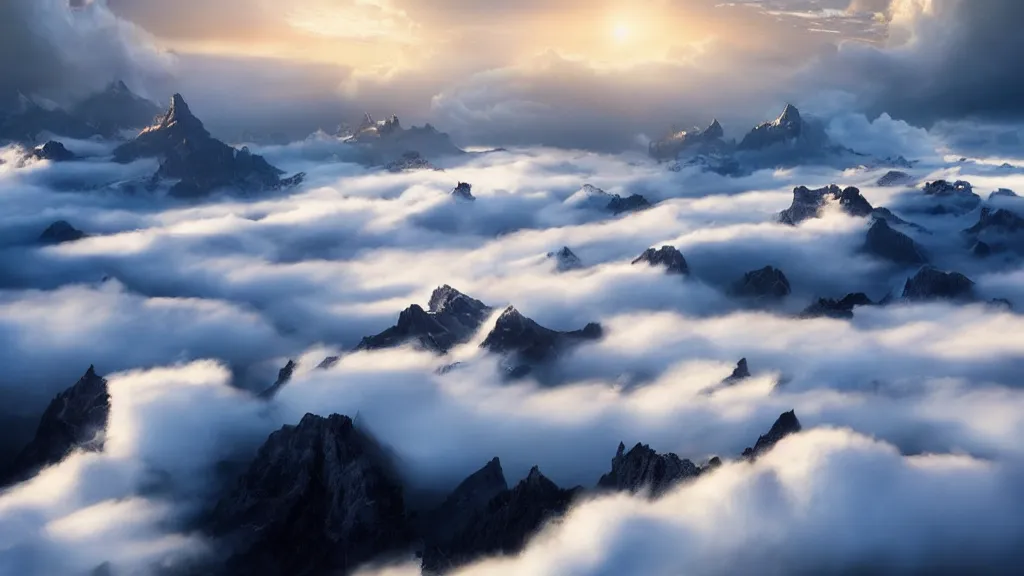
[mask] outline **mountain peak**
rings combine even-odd
[[[781,126],[793,124],[798,124],[801,120],[801,116],[799,110],[791,104],[787,103],[781,115],[775,120],[774,125]]]

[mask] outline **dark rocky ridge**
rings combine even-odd
[[[374,121],[370,114],[365,114],[361,125],[352,131],[343,131],[340,135],[345,142],[356,146],[363,156],[363,162],[370,164],[383,164],[394,158],[414,152],[417,158],[429,160],[444,156],[462,155],[466,153],[453,144],[448,134],[440,132],[429,124],[419,127],[403,128],[397,116],[393,115],[382,121]]]
[[[258,395],[263,398],[271,398],[275,396],[281,388],[285,386],[291,380],[298,365],[294,360],[288,360],[286,365],[279,370],[277,378],[273,384]]]
[[[798,109],[791,104],[787,104],[780,116],[773,121],[760,124],[747,133],[737,147],[741,150],[757,150],[789,141],[799,139],[805,131],[805,123]]]
[[[716,118],[707,128],[688,131],[674,131],[660,140],[652,141],[648,147],[648,152],[651,157],[660,161],[677,159],[681,153],[685,151],[707,152],[723,146],[724,130]]]
[[[829,298],[821,298],[806,308],[800,315],[803,318],[808,318],[827,317],[841,319],[848,319],[853,318],[853,311],[855,307],[860,306],[874,305],[873,301],[865,293],[851,293],[838,300]]]
[[[472,336],[491,312],[491,308],[447,285],[434,289],[429,302],[427,311],[415,303],[401,312],[396,325],[374,336],[365,337],[357,346],[356,350],[375,350],[399,346],[411,342],[425,349],[440,353],[445,353],[456,345],[464,342]]]
[[[900,185],[908,185],[913,181],[913,177],[903,171],[890,170],[877,180],[876,184],[881,187],[888,187]]]
[[[795,414],[795,410],[781,414],[766,434],[760,436],[754,446],[746,448],[740,456],[745,459],[754,460],[767,452],[786,436],[800,432],[802,427]]]
[[[865,244],[863,248],[865,252],[902,265],[924,264],[928,261],[923,250],[915,241],[905,234],[894,229],[883,219],[875,219],[866,236]]]
[[[191,198],[204,196],[221,189],[235,189],[249,194],[291,187],[301,183],[305,175],[301,173],[286,179],[281,178],[283,172],[267,163],[261,156],[250,153],[247,147],[237,150],[212,137],[199,119],[195,117],[180,94],[175,94],[166,113],[157,119],[155,124],[143,130],[135,139],[120,146],[114,151],[114,161],[124,163],[147,157],[157,157],[162,161],[155,178],[177,180],[170,192],[173,196]]]
[[[745,273],[744,277],[736,282],[732,288],[732,294],[741,298],[750,298],[760,300],[779,300],[791,294],[791,288],[788,280],[782,271],[771,266],[766,266],[763,268]]]
[[[471,191],[472,185],[465,182],[459,182],[456,187],[452,190],[451,195],[458,199],[469,201],[474,201],[475,199]]]
[[[633,194],[627,197],[622,197],[616,194],[612,196],[607,206],[607,209],[617,215],[627,212],[637,212],[648,208],[652,205],[645,197],[639,194]]]
[[[741,358],[731,374],[722,382],[726,384],[732,384],[751,377],[751,374],[749,370],[748,362],[746,358]]]
[[[107,381],[95,373],[94,367],[90,366],[86,373],[71,387],[57,395],[50,403],[41,417],[35,436],[18,455],[3,475],[0,487],[25,480],[43,468],[58,463],[76,449],[95,451],[101,450],[110,408]]]
[[[51,140],[40,146],[36,147],[31,151],[30,155],[37,160],[46,160],[56,162],[64,162],[74,160],[77,156],[68,150],[61,142]]]
[[[903,293],[903,298],[912,301],[923,301],[939,299],[968,300],[973,298],[974,282],[962,274],[955,272],[944,272],[930,266],[924,266],[913,277],[907,280]]]
[[[860,190],[855,187],[849,187],[842,189],[833,184],[822,188],[812,190],[804,186],[794,188],[791,206],[779,214],[779,221],[784,224],[796,225],[806,220],[819,217],[828,204],[838,204],[841,210],[848,215],[859,217],[868,217],[874,210],[870,203],[862,196]]]
[[[511,356],[516,363],[529,365],[542,363],[552,360],[569,347],[587,341],[599,340],[604,333],[600,324],[590,323],[580,330],[565,332],[556,331],[542,326],[533,320],[524,316],[510,305],[501,314],[481,345],[481,347],[493,353]]]
[[[658,249],[653,248],[649,248],[631,262],[631,264],[646,263],[653,267],[664,267],[668,274],[689,275],[689,267],[684,257],[675,247],[666,245]]]
[[[658,497],[679,482],[696,477],[700,474],[700,468],[688,459],[681,459],[674,453],[660,455],[647,445],[638,443],[626,453],[624,444],[620,443],[615,456],[612,460],[612,468],[610,472],[602,476],[598,482],[598,488],[635,493],[647,491],[653,497]]]
[[[973,192],[973,187],[969,182],[960,180],[951,183],[945,180],[938,180],[924,184],[922,191],[926,204],[918,208],[930,214],[965,214],[975,209],[981,202],[981,198]]]
[[[1024,218],[1016,213],[1006,209],[994,209],[987,207],[983,207],[980,212],[978,222],[964,231],[969,234],[979,234],[987,232],[1012,234],[1024,230]]]
[[[93,94],[76,104],[71,111],[72,115],[99,129],[100,133],[108,136],[114,135],[121,130],[141,128],[150,124],[161,112],[160,107],[155,103],[133,93],[123,81],[115,81],[108,85],[105,90]]]
[[[42,232],[39,237],[39,243],[51,245],[76,241],[89,236],[84,232],[77,229],[65,220],[58,220],[53,223]]]

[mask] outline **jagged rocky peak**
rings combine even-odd
[[[407,171],[424,170],[437,170],[437,168],[433,165],[417,151],[405,151],[399,158],[387,163],[385,167],[389,172],[398,173]]]
[[[555,260],[556,264],[556,270],[560,272],[564,272],[583,268],[583,264],[576,254],[568,246],[563,246],[560,250],[547,253],[547,258]]]
[[[57,395],[49,404],[42,416],[33,439],[16,457],[4,475],[0,486],[22,481],[32,476],[40,469],[58,463],[76,449],[95,451],[102,450],[110,407],[107,381],[97,374],[94,367],[90,366],[86,372],[74,385]]]
[[[271,386],[258,395],[263,398],[271,398],[275,396],[279,390],[287,384],[291,380],[299,364],[293,360],[289,359],[284,367],[279,370],[277,378]]]
[[[989,196],[989,200],[992,200],[993,198],[1006,197],[1015,198],[1019,196],[1012,190],[1005,188],[1000,188],[992,192]]]
[[[56,162],[62,162],[76,159],[76,155],[67,149],[61,142],[51,140],[40,146],[35,147],[31,152],[31,156],[38,160],[46,160]]]
[[[39,241],[44,244],[58,244],[76,241],[89,236],[84,232],[77,229],[68,222],[64,220],[59,220],[54,222],[50,225],[40,234]]]
[[[723,382],[727,384],[731,384],[751,377],[748,364],[747,358],[741,358],[731,374]]]
[[[734,295],[744,298],[765,299],[780,299],[791,294],[791,288],[788,280],[782,271],[771,266],[766,266],[763,268],[748,272],[733,287],[732,291]]]
[[[724,129],[716,117],[712,122],[701,134],[706,138],[715,139],[719,139],[724,137]]]
[[[488,503],[485,508],[472,516],[457,533],[442,546],[432,546],[424,550],[422,566],[425,573],[446,573],[453,569],[482,557],[513,554],[522,550],[530,537],[537,533],[547,521],[564,514],[571,504],[578,489],[563,490],[542,474],[536,466],[530,470],[529,474],[512,489],[501,492]]]
[[[974,234],[979,234],[984,232],[1007,233],[1014,233],[1024,230],[1024,217],[1010,210],[1001,208],[997,209],[993,209],[988,207],[983,207],[980,212],[978,222],[974,225],[966,230],[967,233]]]
[[[677,159],[681,153],[690,151],[703,152],[711,152],[723,147],[721,141],[724,136],[724,131],[718,120],[714,119],[710,125],[704,129],[696,128],[692,130],[674,130],[661,139],[650,143],[648,148],[649,156],[660,161]]]
[[[583,184],[581,188],[566,200],[566,204],[577,207],[609,211],[617,215],[626,212],[635,212],[651,207],[650,203],[643,195],[635,194],[625,197],[615,194],[610,194],[602,189],[590,184]]]
[[[472,201],[476,199],[472,193],[472,185],[468,183],[459,181],[455,188],[451,191],[451,195],[456,198],[461,200]]]
[[[620,443],[616,454],[613,458],[610,472],[602,476],[598,482],[598,488],[619,491],[627,491],[632,493],[649,492],[652,497],[658,497],[679,482],[696,477],[700,474],[700,469],[689,459],[681,459],[674,453],[660,455],[647,445],[638,443],[626,453],[624,444]]]
[[[905,172],[894,170],[890,170],[877,180],[876,184],[881,187],[887,187],[903,185],[908,185],[912,183],[913,177]]]
[[[217,505],[208,525],[208,531],[230,555],[223,563],[223,572],[237,574],[284,574],[307,575],[350,572],[360,565],[386,553],[405,549],[411,540],[401,485],[385,452],[377,442],[356,427],[349,417],[333,414],[328,417],[306,414],[297,425],[288,425],[271,434],[234,487]]]
[[[791,104],[787,104],[781,114],[773,121],[762,123],[751,130],[742,140],[739,145],[739,150],[756,150],[765,148],[773,145],[800,138],[804,130],[805,123],[798,109]]]
[[[885,219],[875,219],[867,234],[864,250],[868,253],[901,265],[926,264],[927,259],[922,248],[910,237],[892,228]]]
[[[397,324],[376,335],[363,338],[356,350],[374,350],[395,347],[411,342],[424,349],[439,353],[445,353],[455,346],[468,340],[488,316],[491,309],[481,302],[469,297],[448,285],[444,285],[434,290],[428,303],[429,313],[417,304],[413,304],[400,313]]]
[[[632,261],[633,266],[639,263],[645,263],[654,267],[665,267],[668,274],[689,275],[689,267],[683,255],[673,246],[666,245],[657,249],[653,248],[648,248],[638,257]]]
[[[791,206],[779,214],[779,222],[790,225],[796,225],[806,220],[819,217],[827,205],[837,204],[843,212],[851,216],[866,217],[872,213],[873,207],[862,195],[859,189],[855,187],[849,187],[842,189],[838,186],[833,184],[817,189],[810,189],[805,186],[794,187]]]
[[[941,271],[931,266],[924,266],[911,278],[906,281],[902,298],[913,301],[923,301],[940,299],[967,300],[974,298],[974,287],[975,283],[961,273]]]
[[[750,460],[756,459],[771,449],[780,441],[787,436],[800,432],[802,427],[794,411],[791,410],[780,415],[766,434],[760,436],[754,446],[746,448],[742,454],[742,458]]]
[[[639,194],[632,194],[626,197],[623,197],[616,194],[612,196],[606,208],[617,215],[627,212],[637,212],[649,208],[651,204],[645,197]]]
[[[429,512],[427,516],[428,529],[424,539],[424,557],[440,554],[452,546],[454,538],[464,531],[476,516],[486,511],[488,504],[497,497],[509,490],[499,459],[495,457],[484,466],[463,480],[437,508]]]
[[[923,188],[923,192],[928,195],[945,196],[961,193],[973,193],[973,187],[969,181],[958,180],[952,183],[943,179],[930,182],[926,182]]]
[[[923,187],[923,206],[918,208],[930,214],[940,215],[945,214],[952,214],[956,215],[965,214],[975,209],[981,202],[980,196],[973,192],[973,187],[969,182],[960,180],[953,182],[942,180],[938,180],[931,182],[927,182]]]
[[[861,306],[873,305],[874,303],[865,293],[851,293],[838,300],[830,298],[821,298],[804,310],[800,316],[804,318],[810,318],[827,317],[841,319],[848,319],[853,318],[854,307]]]
[[[553,359],[561,352],[569,347],[584,341],[600,339],[603,335],[603,329],[599,323],[589,323],[583,329],[566,332],[556,331],[542,326],[533,320],[523,315],[512,306],[508,306],[498,318],[493,328],[482,343],[481,347],[493,353],[514,355],[513,360],[523,364],[539,364]]]

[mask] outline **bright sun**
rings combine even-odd
[[[616,42],[622,43],[628,40],[631,34],[630,26],[622,22],[618,22],[613,25],[612,30],[612,36]]]

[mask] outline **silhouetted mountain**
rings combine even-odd
[[[656,267],[665,267],[668,274],[689,275],[689,270],[688,265],[684,257],[675,247],[666,245],[658,249],[650,248],[646,250],[638,257],[631,262],[631,264],[646,263],[651,266]]]
[[[994,198],[1014,198],[1019,197],[1014,191],[1006,188],[1000,188],[992,192],[989,196],[990,201]]]
[[[363,563],[391,551],[404,550],[412,541],[412,532],[406,516],[402,488],[384,451],[374,440],[357,429],[350,418],[335,414],[326,418],[307,413],[297,426],[288,425],[270,435],[234,488],[219,502],[210,519],[208,531],[230,555],[222,560],[219,572],[227,574],[309,576],[350,572]]]
[[[491,500],[484,509],[476,513],[448,540],[446,546],[433,546],[425,549],[423,559],[423,570],[428,573],[444,572],[486,556],[514,554],[522,550],[530,537],[537,533],[547,520],[563,515],[568,509],[578,489],[568,490],[561,489],[534,467],[526,478],[518,483],[513,489],[503,491]]]
[[[84,139],[99,133],[99,129],[93,126],[51,103],[41,103],[19,94],[17,106],[5,113],[0,111],[0,142],[11,141],[34,145],[38,140],[40,135],[45,133],[79,139]]]
[[[271,398],[276,395],[279,390],[290,381],[298,364],[292,360],[288,360],[287,364],[279,370],[277,379],[275,381],[271,386],[259,394],[260,397],[267,398]]]
[[[472,474],[459,484],[449,496],[435,509],[426,514],[424,530],[424,564],[438,564],[449,550],[460,545],[454,540],[465,532],[477,516],[485,513],[489,504],[496,498],[509,490],[498,458],[494,458],[482,468]]]
[[[923,301],[939,299],[964,300],[973,298],[974,282],[962,274],[955,272],[944,272],[930,266],[924,266],[913,277],[907,280],[903,293],[903,299],[915,301]]]
[[[403,128],[397,116],[393,115],[384,121],[374,121],[367,113],[362,123],[356,130],[340,134],[344,141],[355,146],[362,152],[364,162],[372,164],[383,164],[389,160],[410,152],[415,152],[424,159],[431,160],[445,156],[460,155],[466,153],[453,144],[449,135],[438,131],[428,123],[422,127]]]
[[[133,93],[123,81],[115,81],[108,85],[105,90],[92,94],[76,104],[71,110],[71,114],[89,124],[98,128],[101,134],[109,136],[115,135],[118,131],[128,129],[140,129],[151,124],[162,111],[157,104]]]
[[[733,384],[737,382],[751,377],[751,374],[749,370],[748,363],[746,358],[741,358],[733,371],[723,382],[726,384]]]
[[[649,154],[652,158],[661,161],[677,159],[682,152],[704,153],[713,151],[724,146],[722,140],[724,136],[724,130],[716,118],[707,128],[673,132],[658,141],[652,141],[649,145]]]
[[[945,180],[938,180],[924,184],[923,191],[922,205],[917,209],[932,214],[947,214],[962,215],[974,210],[981,202],[981,198],[973,192],[973,187],[969,182],[960,180],[951,183]]]
[[[855,307],[860,306],[872,305],[873,303],[867,295],[863,293],[851,293],[838,300],[827,298],[821,298],[807,308],[802,312],[801,317],[805,318],[826,317],[848,319],[853,317],[853,311]]]
[[[789,282],[782,271],[771,266],[767,266],[763,268],[748,272],[734,284],[731,291],[733,295],[743,298],[750,298],[760,300],[777,300],[789,295],[791,291]]]
[[[849,187],[842,189],[833,184],[822,188],[811,190],[804,186],[794,188],[791,206],[779,214],[779,222],[790,225],[796,225],[806,220],[819,217],[824,209],[831,204],[838,205],[842,211],[851,216],[866,217],[872,213],[873,208],[870,204],[861,194],[859,188]]]
[[[562,272],[583,268],[583,265],[579,258],[568,247],[564,247],[555,252],[548,252],[547,257],[556,261],[556,267],[557,271]]]
[[[95,451],[102,450],[110,406],[106,380],[96,374],[94,367],[90,366],[86,373],[71,387],[57,395],[50,403],[41,417],[36,433],[31,441],[18,455],[3,476],[2,486],[28,479],[41,469],[59,462],[76,449]]]
[[[46,160],[54,162],[64,162],[76,159],[76,155],[68,150],[61,142],[51,140],[42,145],[36,147],[31,151],[30,155],[37,160]]]
[[[739,145],[739,150],[757,150],[789,141],[799,139],[804,132],[805,124],[798,109],[788,103],[782,113],[774,121],[762,123],[751,130],[742,140]]]
[[[539,364],[553,359],[564,350],[578,343],[600,339],[603,334],[602,326],[596,323],[589,323],[581,330],[562,332],[549,329],[524,316],[510,305],[501,314],[481,345],[485,349],[495,354],[509,355],[516,364]]]
[[[456,187],[452,190],[451,195],[456,198],[467,201],[473,201],[476,199],[471,192],[472,188],[471,184],[463,182],[459,182]]]
[[[646,209],[651,206],[650,202],[643,196],[639,194],[633,194],[627,197],[622,197],[618,195],[613,195],[606,208],[617,215],[626,212],[634,212]]]
[[[983,207],[980,212],[978,223],[964,231],[970,234],[979,234],[987,232],[998,234],[1012,234],[1024,230],[1024,218],[1016,213],[1006,209],[994,209],[987,207]]]
[[[902,265],[910,265],[927,263],[927,259],[922,248],[908,236],[890,227],[885,219],[876,219],[867,233],[864,250],[868,253]]]
[[[76,241],[89,235],[75,228],[69,222],[62,220],[57,220],[49,226],[40,234],[39,241],[44,244],[57,244]]]
[[[788,435],[800,432],[802,427],[793,410],[781,414],[766,434],[760,436],[754,446],[746,448],[740,456],[745,459],[753,460],[760,456],[772,448],[780,441]]]
[[[155,124],[143,130],[135,139],[120,146],[114,151],[114,160],[123,163],[146,157],[161,158],[161,164],[156,176],[162,179],[177,180],[169,192],[174,196],[190,198],[204,196],[220,189],[234,189],[249,193],[286,188],[299,184],[305,176],[301,173],[285,180],[280,177],[283,172],[267,163],[261,156],[252,154],[245,147],[237,150],[212,137],[199,119],[194,116],[180,94],[174,94],[167,112],[156,120]]]
[[[660,455],[647,445],[638,443],[626,453],[624,444],[620,443],[615,456],[612,460],[612,470],[600,478],[597,485],[599,489],[606,489],[636,493],[649,491],[651,497],[658,497],[679,482],[688,479],[698,477],[701,469],[688,459],[681,459],[674,453]]]
[[[881,187],[885,187],[909,185],[913,182],[913,177],[903,171],[890,170],[877,180],[876,184]]]
[[[427,311],[414,303],[400,314],[396,325],[374,336],[366,337],[357,345],[357,350],[373,350],[394,347],[412,342],[425,349],[440,353],[445,353],[457,344],[467,341],[475,332],[491,312],[491,308],[479,301],[469,297],[449,286],[445,285],[434,290],[429,302]]]

